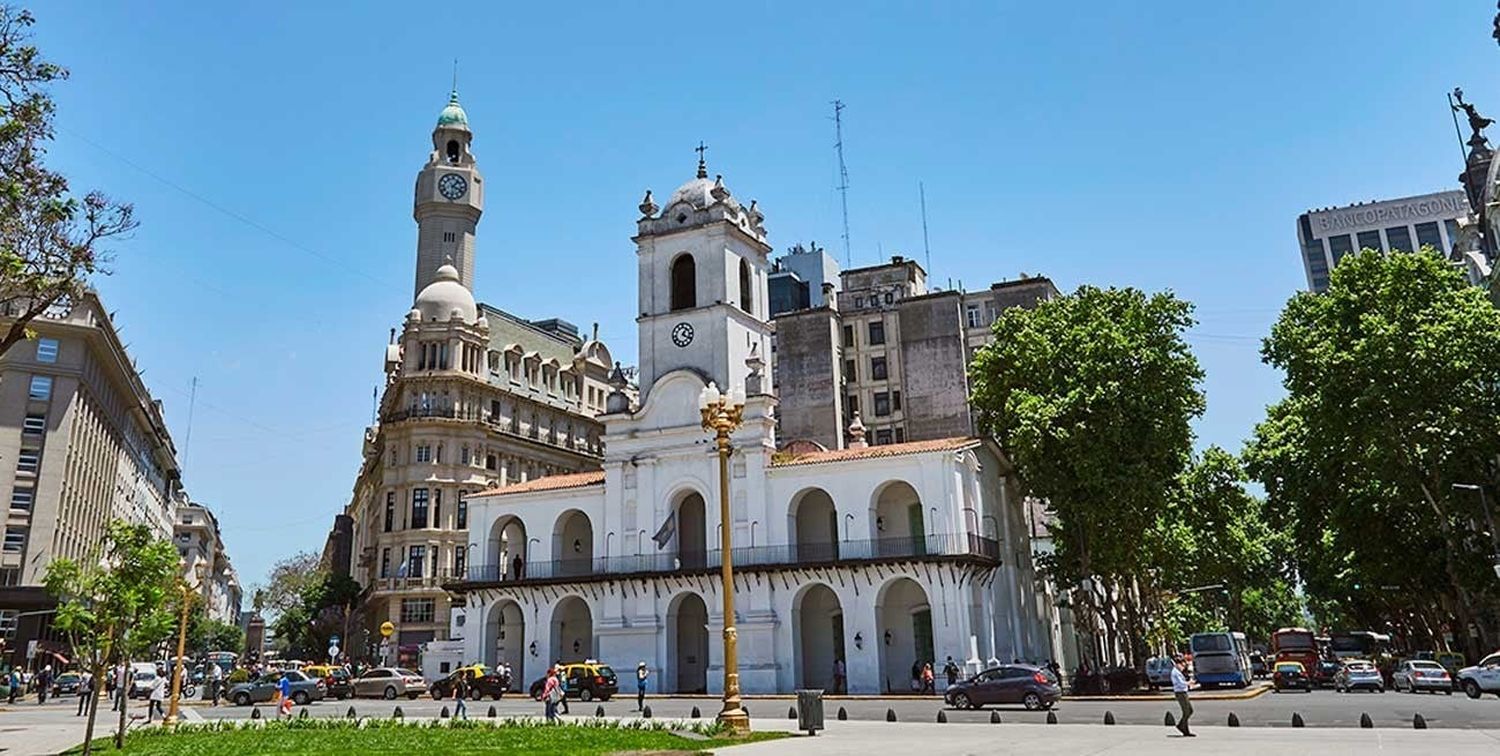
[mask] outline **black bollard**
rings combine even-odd
[[[1232,711],[1228,716],[1227,726],[1232,727],[1240,727],[1240,721],[1236,714],[1235,715]]]
[[[353,719],[357,719],[357,714],[355,708],[351,705],[348,709],[346,713],[346,718]]]
[[[1366,713],[1362,713],[1360,720],[1360,727],[1366,729],[1373,728],[1373,723],[1371,717]]]
[[[605,715],[605,711],[602,704],[596,706],[595,716],[602,719]]]
[[[1057,724],[1058,722],[1055,712],[1051,711],[1048,711],[1046,722],[1048,724]]]
[[[1300,728],[1304,727],[1304,723],[1303,719],[1299,713],[1293,712],[1291,727],[1296,728]]]
[[[1414,714],[1413,723],[1414,729],[1423,730],[1427,729],[1427,723],[1424,717],[1420,713]]]
[[[652,711],[650,706],[646,705],[643,709],[642,714],[643,718],[649,719],[652,718]]]
[[[886,722],[896,722],[897,718],[895,713],[893,709],[888,708],[886,716]]]
[[[307,709],[303,708],[299,714],[299,719],[305,719],[309,718],[309,713]]]
[[[487,717],[492,719],[497,717],[497,712],[496,707],[492,705],[488,710]]]
[[[937,713],[936,718],[937,723],[947,723],[948,720],[945,711],[940,709]]]
[[[1104,725],[1115,725],[1115,720],[1114,716],[1111,711],[1106,710],[1104,717]]]
[[[400,719],[404,718],[404,712],[400,706],[396,706],[393,711],[392,717],[396,719]]]
[[[789,707],[788,712],[787,718],[790,720],[797,720],[797,712],[795,707]]]
[[[691,719],[697,719],[701,717],[700,709],[696,706],[694,706],[691,711]]]
[[[445,706],[440,709],[439,718],[442,719],[446,719],[450,717],[450,713],[447,707]]]
[[[840,721],[846,721],[848,717],[847,713],[844,707],[840,706],[837,712],[837,719]]]
[[[262,718],[262,716],[258,707],[252,707],[250,718],[254,720],[258,720]]]
[[[1000,714],[998,711],[991,711],[990,722],[992,724],[1001,724],[1002,722]]]
[[[1174,727],[1176,724],[1174,715],[1170,712],[1166,712],[1164,719],[1164,726],[1170,727]]]
[[[741,710],[745,713],[747,720],[750,715],[750,710],[747,706],[741,705]]]

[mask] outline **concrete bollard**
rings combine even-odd
[[[487,717],[493,719],[497,717],[497,712],[496,707],[492,705],[488,708]]]
[[[1055,712],[1051,711],[1048,711],[1046,722],[1048,724],[1057,724],[1058,722]]]
[[[948,721],[945,711],[941,710],[937,711],[936,719],[937,723],[947,723]]]
[[[696,706],[694,706],[691,711],[691,719],[700,719],[701,715],[700,709]]]
[[[442,719],[446,719],[450,718],[450,713],[447,707],[445,706],[440,709],[439,718]]]
[[[258,707],[252,707],[250,718],[253,720],[258,720],[262,718],[262,716]]]
[[[847,713],[844,707],[840,706],[837,712],[837,719],[840,721],[847,721],[848,717]]]
[[[1164,719],[1164,726],[1170,727],[1174,727],[1176,724],[1174,715],[1170,712],[1166,712]]]
[[[1364,729],[1369,729],[1373,728],[1373,723],[1371,717],[1366,713],[1362,713],[1360,720],[1360,727]]]
[[[1107,710],[1104,716],[1104,725],[1115,725],[1115,720],[1114,716],[1112,712]]]
[[[888,708],[886,715],[886,722],[897,722],[897,717],[893,709]]]
[[[602,704],[596,706],[595,716],[598,718],[602,718],[605,716],[605,712],[604,708]]]
[[[353,719],[357,719],[357,714],[355,708],[351,705],[347,710],[346,714],[346,718]]]
[[[992,724],[1001,724],[1002,722],[1000,714],[998,711],[991,711],[990,722]]]
[[[1240,721],[1236,714],[1235,715],[1232,711],[1228,716],[1227,726],[1232,727],[1240,727]]]
[[[648,719],[652,718],[652,711],[650,706],[646,705],[643,709],[642,713],[642,717]]]
[[[393,711],[392,717],[396,719],[404,719],[404,712],[400,706],[396,706]]]
[[[787,719],[792,720],[797,720],[797,712],[795,707],[789,707],[787,717]]]
[[[1291,727],[1296,728],[1300,728],[1304,727],[1304,723],[1303,719],[1299,713],[1293,712]]]
[[[1427,729],[1427,723],[1424,717],[1420,713],[1414,714],[1413,723],[1414,729],[1423,730]]]

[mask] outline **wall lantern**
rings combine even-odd
[[[891,645],[892,639],[892,634],[888,629],[884,634],[884,642],[887,646]]]
[[[581,642],[575,639],[572,645],[572,648],[575,655],[579,653],[581,649]]]
[[[883,516],[877,516],[876,521],[876,527],[878,532],[884,532],[885,528],[885,522]]]
[[[854,643],[857,649],[863,649],[863,640],[862,633],[858,632],[854,638]]]
[[[576,539],[573,543],[573,550],[577,553],[581,552],[581,539]]]
[[[529,646],[529,651],[532,656],[535,657],[538,655],[538,647],[536,641],[533,641]]]

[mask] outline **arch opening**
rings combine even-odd
[[[821,688],[831,693],[847,693],[847,678],[836,675],[846,658],[844,642],[844,619],[840,601],[832,589],[826,585],[820,583],[807,586],[793,602],[794,664],[797,685],[806,688]]]
[[[673,663],[675,691],[679,693],[706,693],[709,656],[708,610],[704,599],[696,593],[685,593],[672,602],[667,624],[670,629],[668,654]]]
[[[524,523],[517,515],[507,515],[496,520],[491,528],[487,546],[487,563],[500,580],[519,580],[525,575],[526,553],[529,543]]]
[[[816,488],[800,494],[792,508],[789,518],[796,559],[800,562],[819,562],[836,560],[839,555],[837,511],[831,496],[825,490]]]
[[[586,602],[578,596],[567,596],[558,602],[552,613],[551,634],[551,646],[557,661],[568,662],[582,661],[594,657],[595,651],[591,612]]]
[[[912,682],[920,680],[923,665],[935,663],[931,607],[925,590],[914,580],[908,577],[897,577],[883,587],[876,602],[877,638],[882,686],[886,691],[906,693],[916,689]]]
[[[484,663],[492,667],[507,666],[511,672],[511,690],[519,691],[526,681],[525,668],[525,651],[527,643],[524,613],[518,603],[513,600],[503,600],[493,609],[487,624]]]
[[[587,575],[593,573],[593,552],[594,546],[592,524],[587,515],[580,510],[571,510],[559,516],[554,532],[554,554],[558,574],[565,576]]]
[[[696,276],[695,263],[691,254],[684,253],[676,258],[671,264],[670,273],[670,310],[675,311],[696,307]]]
[[[906,481],[891,481],[880,488],[872,505],[871,537],[876,543],[876,553],[882,556],[920,556],[926,554],[926,528],[922,503],[915,489]]]

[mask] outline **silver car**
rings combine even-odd
[[[352,696],[357,697],[377,697],[389,700],[402,696],[414,700],[427,691],[427,686],[423,677],[415,672],[402,668],[381,667],[369,670],[352,682]]]
[[[1373,663],[1363,660],[1349,660],[1344,663],[1334,677],[1334,686],[1336,691],[1349,692],[1360,689],[1372,690],[1376,692],[1384,693],[1384,679],[1382,674]]]
[[[1408,660],[1402,662],[1392,674],[1392,688],[1399,692],[1404,689],[1414,694],[1420,690],[1439,691],[1451,695],[1453,690],[1453,681],[1448,671],[1439,662],[1428,660]]]

